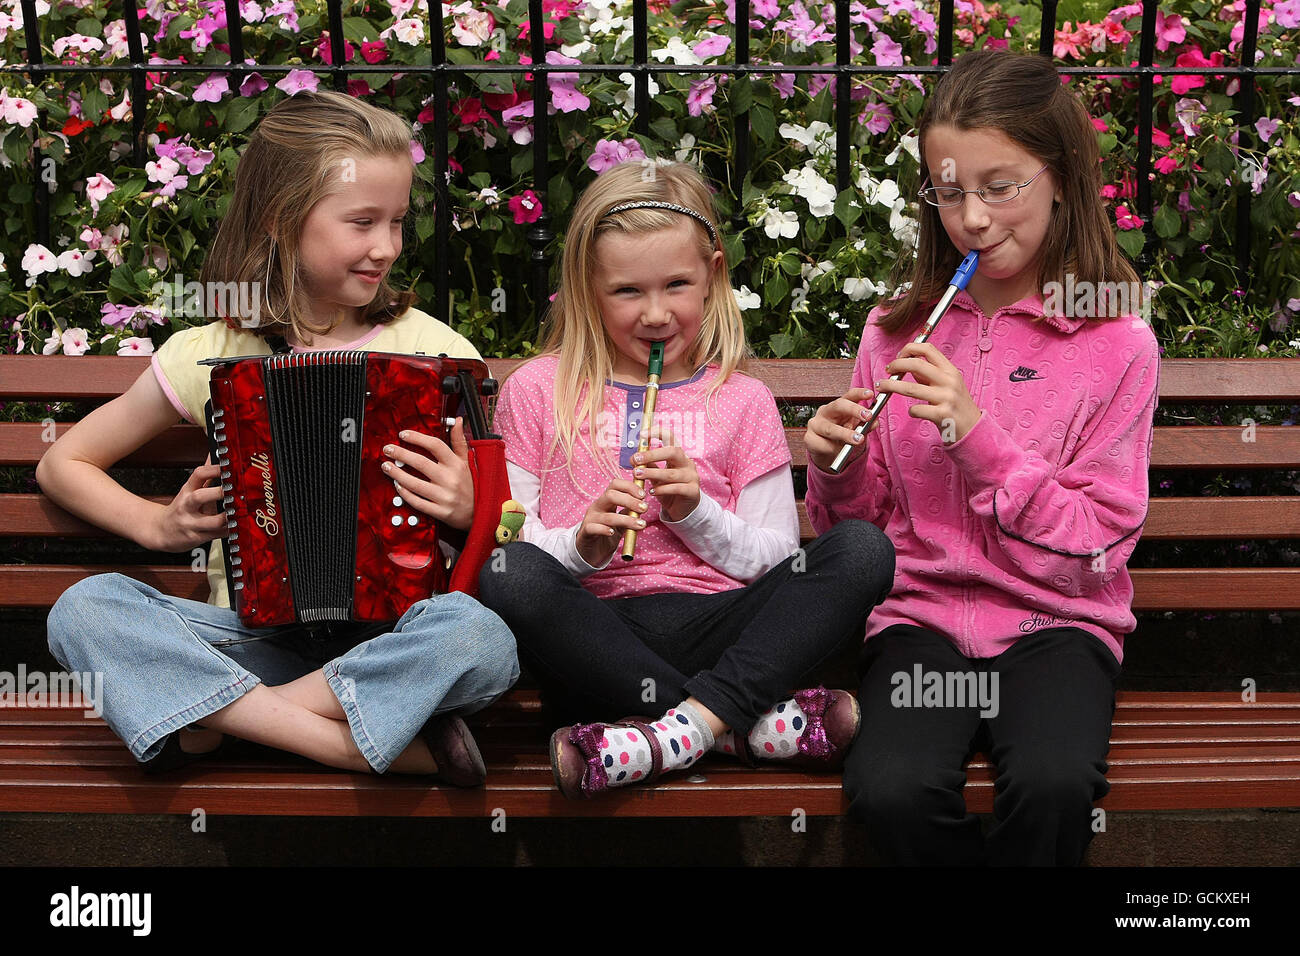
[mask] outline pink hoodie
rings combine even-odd
[[[906,414],[914,399],[894,395],[868,438],[869,448],[837,477],[809,465],[806,501],[811,524],[819,534],[842,519],[865,519],[883,529],[897,550],[894,590],[868,619],[867,638],[895,623],[911,623],[946,635],[967,658],[988,658],[1002,653],[1023,635],[1051,626],[1075,626],[1095,634],[1122,660],[1123,635],[1134,629],[1131,580],[1125,565],[1135,546],[1147,511],[1149,455],[1157,393],[1159,350],[1150,326],[1132,315],[1114,321],[1046,316],[1037,295],[985,315],[967,293],[961,291],[929,340],[959,369],[982,415],[964,438],[945,447],[935,424]],[[916,332],[888,334],[874,324],[879,308],[868,318],[851,384],[871,386]]]

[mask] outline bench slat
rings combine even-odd
[[[1133,611],[1197,610],[1216,611],[1247,610],[1300,610],[1300,568],[1198,568],[1194,569],[1135,569],[1130,572],[1135,588]],[[171,595],[205,601],[207,594],[206,576],[183,566],[138,565],[116,566],[0,565],[0,607],[50,607],[68,587],[91,574],[114,571],[137,578]]]
[[[1253,403],[1294,402],[1300,393],[1300,363],[1284,358],[1250,359],[1168,359],[1161,362],[1159,397],[1164,403]],[[5,373],[0,379],[0,399],[43,401],[110,399],[126,390],[150,363],[147,357],[83,356],[4,356]],[[828,393],[843,394],[851,379],[852,359],[755,360],[751,371],[765,380],[778,399],[795,404],[824,404]],[[500,380],[524,360],[516,359],[488,359],[492,374]]]
[[[1187,497],[1152,499],[1142,538],[1154,540],[1300,538],[1300,497],[1284,497],[1191,498]],[[68,514],[41,494],[0,494],[0,537],[43,537],[100,538],[110,536],[108,531]],[[803,501],[797,504],[802,541],[810,541],[814,536]],[[148,496],[148,500],[163,504],[170,500],[167,496]]]
[[[1285,426],[1260,426],[1255,429],[1253,441],[1243,441],[1244,429],[1230,426],[1163,426],[1155,429],[1151,467],[1173,469],[1300,468],[1300,428]],[[166,466],[191,468],[204,461],[208,452],[206,436],[195,426],[177,424],[123,460],[120,465],[126,467]],[[0,466],[34,466],[50,446],[43,436],[44,427],[38,423],[0,423]],[[806,468],[808,463],[803,441],[805,428],[785,428],[794,468]],[[56,423],[56,435],[62,435],[73,423]]]

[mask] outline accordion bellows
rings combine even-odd
[[[221,477],[228,533],[225,551],[232,608],[248,626],[337,621],[392,621],[417,601],[447,590],[449,569],[439,546],[440,523],[408,506],[383,470],[385,444],[400,444],[399,432],[409,429],[450,441],[444,421],[461,415],[481,427],[484,419],[479,396],[489,372],[482,361],[355,351],[324,351],[210,361],[211,421],[209,432]]]

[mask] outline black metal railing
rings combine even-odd
[[[434,240],[437,269],[434,276],[436,317],[448,321],[450,223],[446,179],[448,164],[448,89],[453,77],[477,74],[534,74],[533,190],[542,200],[543,214],[526,233],[531,250],[532,299],[539,322],[549,298],[550,266],[547,251],[554,237],[546,192],[550,177],[548,100],[548,74],[558,72],[633,74],[634,131],[649,136],[650,103],[649,82],[655,75],[680,74],[724,75],[742,83],[757,74],[833,74],[836,92],[836,187],[842,191],[850,182],[851,85],[853,77],[940,74],[948,69],[953,59],[954,0],[942,0],[939,7],[936,65],[880,66],[851,63],[849,30],[837,30],[835,63],[796,66],[751,63],[748,29],[733,29],[734,63],[689,66],[654,64],[649,57],[646,1],[633,0],[633,62],[616,64],[547,65],[542,0],[528,0],[532,64],[452,63],[447,59],[442,28],[429,29],[430,65],[345,64],[342,0],[327,0],[331,63],[312,67],[246,63],[241,32],[244,25],[237,0],[225,0],[230,64],[148,64],[136,29],[127,29],[129,63],[99,65],[43,63],[40,28],[34,0],[21,0],[28,62],[0,67],[0,71],[26,72],[34,83],[58,74],[128,73],[133,104],[145,102],[146,72],[160,69],[175,73],[229,70],[236,82],[253,71],[272,74],[307,68],[328,75],[335,89],[345,90],[349,74],[394,72],[427,77],[433,92],[434,120],[431,141],[436,201]],[[1179,69],[1154,65],[1157,1],[1143,0],[1139,60],[1135,66],[1057,67],[1062,74],[1084,76],[1134,76],[1138,85],[1136,204],[1147,237],[1154,209],[1150,183],[1155,75],[1233,76],[1241,80],[1235,101],[1237,132],[1243,145],[1253,136],[1256,81],[1261,76],[1300,76],[1300,68],[1255,66],[1260,0],[1246,0],[1239,64]],[[751,162],[749,109],[734,113],[735,183],[743,184]],[[1239,190],[1234,245],[1239,266],[1244,272],[1249,263],[1251,191]],[[146,163],[145,110],[131,110],[132,160],[137,167]],[[1058,0],[1042,3],[1040,53],[1052,57]],[[49,245],[50,198],[46,189],[36,189],[37,241]],[[735,0],[735,24],[749,24],[751,0]],[[835,0],[836,24],[849,22],[850,0]],[[126,24],[138,23],[137,0],[122,0]],[[440,24],[440,0],[424,0],[432,24]],[[746,224],[738,201],[732,224],[738,229]],[[33,151],[34,169],[40,170],[42,157],[38,146]],[[33,134],[37,137],[46,117],[38,117]]]

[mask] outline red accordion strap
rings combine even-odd
[[[495,533],[500,523],[503,503],[512,497],[506,467],[504,442],[501,438],[469,439],[469,465],[474,484],[475,500],[472,524],[467,533],[466,543],[452,571],[447,591],[461,591],[473,597],[477,596],[479,571],[497,545]]]

